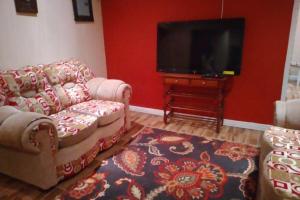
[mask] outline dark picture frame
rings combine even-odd
[[[74,17],[75,21],[86,21],[84,22],[92,21],[90,22],[94,21],[92,5],[92,0],[72,0],[74,13]]]
[[[38,13],[37,0],[14,0],[15,4],[16,12],[21,13],[37,14]]]

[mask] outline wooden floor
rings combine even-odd
[[[185,119],[173,118],[171,122],[166,126],[163,121],[161,116],[151,115],[143,113],[132,112],[131,117],[133,121],[145,126],[162,129],[168,130],[180,133],[185,133],[200,136],[208,137],[213,138],[240,143],[247,144],[259,147],[259,142],[262,132],[258,131],[240,128],[225,126],[221,127],[220,133],[215,133],[215,125],[211,122],[206,122],[197,120]]]
[[[76,176],[60,183],[53,188],[47,191],[43,191],[35,187],[22,182],[0,174],[0,199],[30,200],[37,199],[47,199],[52,200],[59,194],[79,180],[93,173],[96,168],[101,164],[102,160],[110,156],[123,149],[130,140],[132,135],[138,132],[143,127],[142,125],[150,127],[164,129],[180,133],[186,133],[194,135],[202,136],[241,143],[257,146],[259,146],[259,139],[262,132],[246,129],[224,126],[221,129],[220,133],[215,133],[214,124],[195,120],[184,119],[172,119],[171,123],[167,125],[164,124],[161,116],[157,116],[141,113],[131,112],[131,118],[133,122],[133,127],[122,141],[109,150],[98,155],[94,162],[88,167]]]

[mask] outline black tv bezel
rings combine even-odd
[[[188,74],[198,74],[204,76],[213,77],[217,77],[224,76],[224,74],[203,74],[195,72],[191,70],[182,71],[174,70],[169,70],[161,69],[159,66],[158,60],[159,54],[158,55],[159,50],[158,49],[160,36],[159,34],[159,30],[160,26],[164,25],[168,25],[169,26],[170,24],[174,25],[178,24],[197,23],[201,22],[201,23],[205,24],[206,23],[210,25],[215,24],[221,23],[226,24],[226,27],[230,26],[234,27],[238,26],[242,31],[242,37],[241,52],[241,56],[240,60],[241,60],[240,64],[239,69],[238,71],[234,71],[234,75],[229,75],[231,76],[235,76],[240,75],[241,71],[242,64],[243,58],[244,41],[245,35],[245,27],[246,21],[244,17],[236,17],[238,18],[233,18],[213,19],[208,19],[180,21],[160,22],[157,25],[157,36],[156,57],[156,62],[157,66],[156,67],[156,71],[162,73],[167,73]],[[177,67],[175,67],[171,67],[168,69],[173,69]],[[237,23],[232,23],[233,21]]]

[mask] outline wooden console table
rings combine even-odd
[[[226,81],[227,79],[226,77],[218,78],[208,78],[197,75],[183,74],[179,74],[161,73],[162,76],[165,90],[164,95],[164,121],[166,125],[172,116],[180,113],[196,115],[202,120],[213,121],[216,125],[216,132],[219,134],[220,128],[223,124],[224,102]]]

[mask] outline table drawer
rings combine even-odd
[[[204,87],[210,87],[214,88],[218,87],[218,82],[213,80],[191,80],[190,86],[191,84],[191,86]]]
[[[180,78],[164,78],[164,83],[166,84],[181,85],[189,85],[189,81],[188,79]]]

